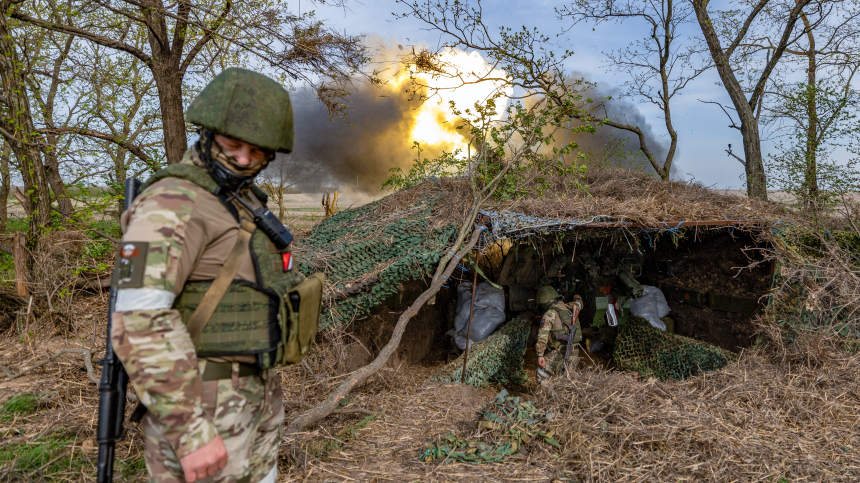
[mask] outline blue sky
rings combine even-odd
[[[730,142],[735,152],[742,155],[742,138],[739,131],[728,127],[728,118],[717,106],[701,103],[697,99],[717,101],[731,107],[730,100],[722,87],[716,84],[720,80],[713,69],[698,78],[673,100],[673,122],[679,136],[679,147],[675,162],[678,174],[685,179],[694,178],[708,186],[739,189],[743,187],[743,166],[724,152]],[[516,28],[521,26],[536,27],[544,34],[554,38],[557,33],[560,50],[566,48],[575,51],[567,68],[583,73],[597,83],[602,92],[610,91],[624,82],[618,73],[606,73],[603,52],[623,47],[636,38],[648,35],[644,25],[632,22],[621,25],[604,24],[594,29],[589,25],[582,24],[563,34],[570,22],[558,20],[553,8],[565,2],[542,0],[523,1],[503,0],[488,0],[483,2],[485,23],[497,27],[503,25]],[[434,47],[443,44],[445,39],[435,32],[428,32],[422,24],[413,20],[395,20],[391,12],[404,12],[403,6],[391,0],[348,0],[346,9],[319,5],[313,6],[319,16],[332,26],[347,33],[374,35],[401,43],[405,47],[424,44]],[[660,111],[650,104],[639,104],[639,109],[656,135],[668,140]],[[698,27],[692,24],[684,34],[691,35],[698,33]],[[306,11],[310,6],[308,0],[304,0],[300,6]],[[765,141],[763,148],[765,154],[773,148]]]

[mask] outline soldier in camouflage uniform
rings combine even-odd
[[[217,76],[190,106],[186,119],[201,126],[199,141],[186,152],[180,164],[197,167],[218,185],[213,189],[205,189],[198,183],[170,175],[148,184],[123,217],[123,250],[143,246],[146,252],[142,281],[134,288],[118,288],[110,340],[147,412],[142,422],[145,439],[145,461],[151,482],[273,482],[277,481],[277,453],[283,429],[284,411],[279,377],[271,368],[262,368],[254,353],[200,358],[176,304],[186,285],[216,279],[234,247],[240,231],[239,211],[223,193],[237,193],[252,203],[260,200],[249,192],[254,178],[278,152],[291,152],[293,141],[293,119],[288,93],[276,82],[260,74],[241,69],[228,69]],[[251,243],[246,253],[242,253],[236,278],[247,285],[262,284],[258,260]]]
[[[581,339],[581,329],[577,326],[573,341],[568,341],[572,325],[577,323],[572,305],[576,307],[576,313],[583,305],[580,295],[575,295],[571,306],[563,302],[562,298],[552,286],[545,286],[538,290],[536,300],[539,306],[546,309],[542,318],[535,348],[538,359],[538,376],[547,378],[558,373],[559,368],[561,367],[568,344],[577,344]],[[572,347],[574,352],[577,348]]]

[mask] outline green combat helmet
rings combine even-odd
[[[268,150],[286,153],[293,151],[294,127],[292,107],[288,92],[277,82],[261,74],[241,68],[228,68],[215,77],[200,93],[188,109],[186,116],[188,122],[204,127],[215,133],[227,136]]]
[[[547,285],[542,287],[537,291],[536,298],[536,303],[539,305],[547,305],[553,302],[559,295],[556,289],[551,286]]]

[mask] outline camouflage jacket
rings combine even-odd
[[[566,325],[556,308],[571,314],[571,307],[563,302],[559,301],[551,305],[549,309],[544,314],[541,321],[541,325],[538,333],[536,346],[535,347],[538,357],[543,357],[548,348],[554,350],[560,346],[559,341],[552,335],[559,333],[568,334],[570,330],[570,325]]]
[[[217,432],[211,418],[201,408],[202,383],[194,346],[177,310],[172,308],[175,298],[181,293],[186,281],[214,279],[235,243],[239,230],[237,221],[214,195],[187,180],[168,177],[153,184],[137,198],[123,218],[123,241],[148,242],[142,287],[118,290],[111,337],[114,350],[128,372],[130,380],[142,402],[161,425],[163,435],[180,459],[215,438]],[[251,256],[246,256],[236,278],[256,282],[256,274]],[[197,150],[194,146],[185,153],[182,162],[202,166]]]

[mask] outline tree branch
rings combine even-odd
[[[120,136],[108,134],[89,129],[70,127],[58,127],[60,128],[49,129],[45,128],[35,130],[41,133],[60,135],[67,134],[77,134],[104,140],[114,143],[126,149],[144,162],[148,166],[156,172],[158,168],[158,163],[147,155],[139,146],[129,143],[124,140]]]
[[[740,130],[740,127],[736,125],[734,121],[721,103],[713,101],[704,101],[700,99],[696,99],[701,102],[706,103],[714,104],[718,105],[729,118],[729,119],[731,123],[728,127],[733,128]]]
[[[83,38],[104,46],[129,53],[149,65],[151,63],[151,59],[147,54],[133,46],[123,42],[112,39],[72,26],[67,25],[50,23],[24,14],[17,10],[9,14],[10,17],[39,27],[58,32]]]
[[[440,276],[434,276],[431,284],[399,318],[395,326],[390,340],[375,359],[369,364],[352,373],[326,400],[301,414],[289,424],[286,430],[288,434],[297,433],[326,417],[333,412],[350,391],[380,369],[388,360],[397,348],[409,321],[430,298],[437,293],[447,278],[453,272],[461,258],[476,245],[481,235],[484,230],[482,226],[476,226],[470,239],[457,253],[457,260],[449,259],[446,267]],[[470,220],[474,220],[476,212],[472,211]]]

